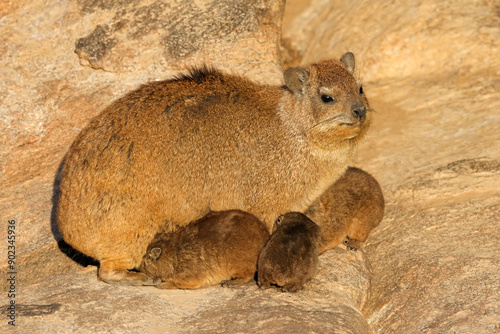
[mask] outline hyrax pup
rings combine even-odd
[[[259,256],[258,267],[258,285],[264,289],[268,288],[272,285],[280,286],[283,291],[295,291],[301,288],[306,281],[314,276],[316,272],[318,263],[319,248],[321,240],[321,228],[303,214],[296,212],[291,212],[279,217],[275,224],[273,234],[262,250]]]
[[[186,225],[175,232],[158,234],[149,245],[139,269],[150,277],[163,281],[157,287],[167,289],[194,289],[222,283],[236,284],[248,282],[254,277],[259,253],[270,236],[266,226],[253,215],[239,210],[221,212],[213,212],[198,220]]]
[[[354,77],[354,55],[347,52],[340,60],[327,60],[304,67],[287,69],[284,73],[284,86],[271,86],[255,83],[245,78],[210,69],[197,69],[175,79],[146,84],[116,101],[95,118],[78,136],[65,157],[57,209],[57,223],[64,240],[77,250],[100,261],[99,276],[103,281],[127,284],[153,284],[145,273],[128,271],[140,265],[148,245],[166,220],[180,227],[211,212],[238,209],[253,213],[269,227],[281,213],[292,211],[303,212],[333,184],[346,170],[357,143],[368,130],[372,114],[360,83]]]
[[[320,253],[335,247],[343,241],[349,249],[355,250],[360,247],[360,243],[366,240],[370,232],[374,227],[378,226],[383,217],[384,211],[384,199],[381,188],[376,180],[369,174],[357,168],[349,167],[343,176],[333,184],[327,192],[315,203],[306,211],[306,215],[317,223],[322,227],[322,242]]]

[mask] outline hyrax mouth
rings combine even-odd
[[[362,134],[365,124],[366,117],[363,117],[356,119],[351,118],[347,119],[340,114],[316,124],[310,129],[310,137],[312,142],[316,147],[327,150],[335,147],[338,142],[355,138]]]
[[[366,116],[364,115],[358,118],[349,117],[344,114],[340,114],[335,116],[328,119],[322,121],[314,125],[312,129],[316,129],[320,131],[330,131],[339,126],[355,127],[359,127],[365,122]]]

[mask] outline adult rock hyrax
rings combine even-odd
[[[306,281],[314,276],[317,270],[319,250],[321,239],[321,228],[306,216],[304,214],[296,212],[290,212],[279,217],[275,224],[275,229],[272,235],[260,253],[258,263],[258,285],[262,288],[268,288],[272,285],[279,287],[284,291],[295,291],[301,288]]]
[[[339,60],[326,60],[303,67],[289,68],[284,73],[284,86],[271,86],[255,83],[241,76],[229,75],[213,69],[196,69],[175,79],[148,83],[117,100],[96,117],[77,137],[65,157],[57,207],[57,223],[64,240],[75,249],[100,261],[99,276],[103,281],[127,284],[153,284],[146,274],[128,270],[138,267],[149,243],[166,221],[181,226],[210,212],[238,209],[254,214],[269,227],[280,214],[291,211],[303,212],[331,186],[345,171],[359,141],[368,129],[372,114],[361,85],[353,75],[355,63],[353,53],[347,53]]]
[[[326,192],[304,213],[310,218],[322,227],[322,242],[320,253],[333,248],[342,242],[350,249],[355,250],[360,247],[360,243],[365,241],[373,228],[378,226],[383,217],[385,204],[381,188],[376,180],[371,175],[364,171],[353,167],[349,167],[344,175],[331,186],[330,191]]]
[[[219,212],[212,212],[200,219],[181,227],[175,232],[157,234],[149,246],[139,269],[155,280],[161,279],[161,283],[156,287],[168,289],[192,289],[204,287],[216,284],[235,284],[249,282],[255,275],[258,257],[260,251],[269,238],[269,233],[266,226],[252,214],[237,210]]]

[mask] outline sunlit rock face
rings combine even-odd
[[[288,1],[285,8],[283,1],[137,1],[38,0],[26,2],[13,1],[0,4],[0,127],[0,161],[2,226],[15,219],[17,228],[18,305],[17,320],[26,332],[171,332],[180,333],[249,332],[426,333],[494,333],[500,327],[500,238],[498,234],[500,201],[500,10],[493,2],[377,1]],[[82,266],[62,252],[56,242],[61,238],[53,224],[53,190],[61,160],[79,131],[108,104],[146,81],[166,79],[193,65],[210,64],[264,83],[280,84],[282,67],[328,58],[338,58],[348,50],[356,55],[356,73],[376,113],[368,136],[360,145],[355,165],[371,173],[381,184],[387,203],[385,218],[357,253],[340,246],[320,256],[319,273],[296,294],[282,293],[274,289],[260,291],[254,283],[232,288],[215,287],[194,291],[162,291],[157,289],[109,285],[97,280],[96,265]],[[7,243],[2,242],[1,275],[6,276]],[[6,293],[2,294],[1,305],[10,303]]]

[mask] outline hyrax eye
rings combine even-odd
[[[320,96],[322,97],[321,98],[324,103],[330,103],[334,102],[334,100],[331,96],[324,94]]]
[[[364,94],[363,86],[360,86],[359,91],[360,96],[362,94]]]

